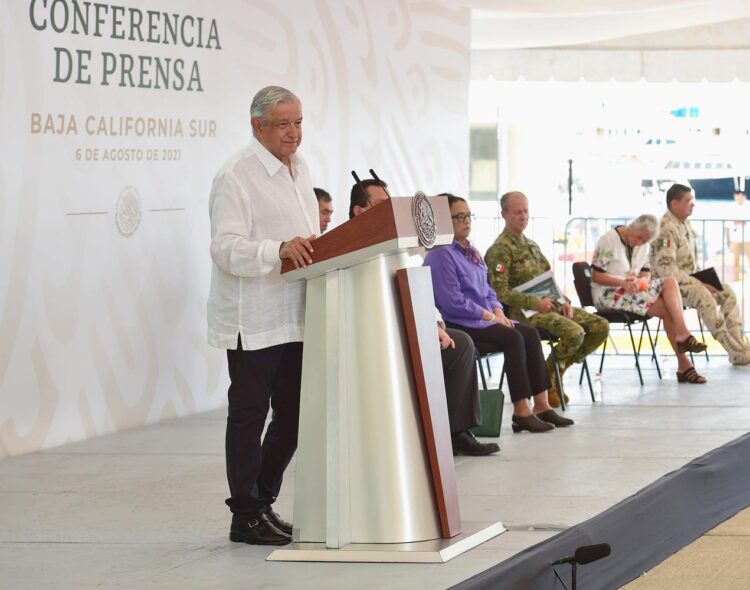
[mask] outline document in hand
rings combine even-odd
[[[567,298],[563,294],[556,282],[552,271],[550,270],[514,288],[513,290],[540,297],[548,297],[562,304],[567,302]],[[538,312],[534,310],[523,310],[524,315],[529,318]]]
[[[723,287],[721,282],[713,266],[708,268],[701,270],[690,275],[696,278],[703,283],[710,284],[718,290],[723,292]]]

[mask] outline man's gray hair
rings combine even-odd
[[[520,191],[511,191],[502,195],[500,199],[500,203],[501,211],[504,212],[508,209],[508,202],[511,197],[518,195],[525,197],[525,194]]]
[[[252,101],[250,111],[251,118],[259,118],[264,125],[267,121],[267,114],[273,107],[280,103],[293,102],[301,105],[299,98],[293,93],[285,88],[277,86],[267,86],[257,92]]]
[[[659,234],[659,223],[656,216],[649,214],[642,214],[631,221],[630,226],[635,230],[645,230],[648,234],[648,242],[652,241]]]

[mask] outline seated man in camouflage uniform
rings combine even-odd
[[[728,353],[730,362],[735,365],[744,365],[750,363],[750,348],[745,342],[739,308],[735,293],[728,284],[724,284],[721,292],[711,285],[703,283],[690,275],[698,270],[695,234],[688,219],[694,207],[694,197],[689,187],[675,183],[668,191],[666,199],[668,210],[661,219],[660,233],[652,245],[651,254],[651,271],[655,277],[673,276],[678,282],[684,305],[697,309],[699,316],[714,337]]]
[[[486,253],[485,259],[489,272],[490,282],[500,300],[510,306],[509,317],[548,331],[559,339],[556,349],[561,376],[569,366],[584,359],[605,341],[609,333],[609,324],[605,319],[567,304],[561,304],[547,297],[524,294],[513,290],[517,286],[549,270],[550,265],[537,244],[522,235],[528,223],[528,200],[522,192],[509,192],[502,196],[500,202],[502,215],[505,221],[505,229]],[[561,405],[554,377],[554,367],[550,356],[547,360],[547,368],[553,387],[548,391],[550,404],[554,407]],[[524,309],[539,312],[527,319],[523,313]]]

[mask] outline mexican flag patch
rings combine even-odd
[[[668,239],[662,239],[657,241],[657,245],[661,247],[670,247],[671,241]]]
[[[499,263],[495,266],[495,272],[501,273],[505,273],[506,270],[505,266]]]

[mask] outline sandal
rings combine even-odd
[[[682,372],[678,371],[676,373],[678,383],[682,383],[701,384],[706,383],[706,378],[699,374],[694,367],[691,367]]]
[[[685,341],[676,343],[677,351],[675,352],[682,353],[688,352],[697,353],[704,352],[707,348],[706,344],[698,341],[694,336],[690,335]]]

